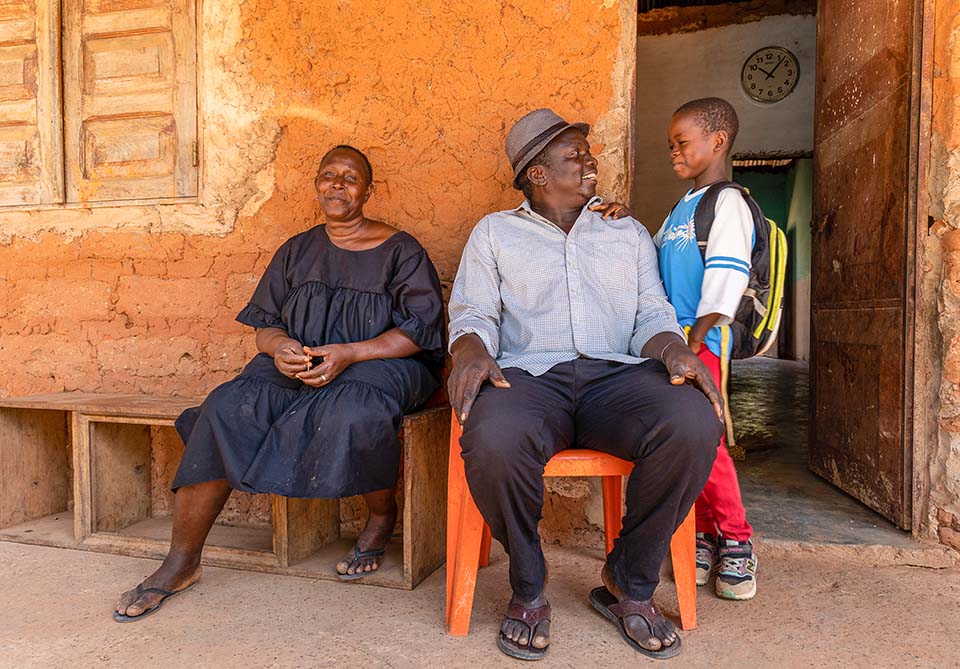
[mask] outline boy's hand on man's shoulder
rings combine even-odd
[[[587,208],[591,211],[601,213],[603,221],[609,218],[618,219],[631,216],[632,212],[626,205],[615,202],[599,202]]]

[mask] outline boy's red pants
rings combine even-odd
[[[717,456],[708,480],[700,496],[696,502],[696,531],[713,535],[722,534],[724,538],[745,541],[751,538],[753,533],[752,528],[747,520],[734,463],[726,447],[725,437],[722,437],[717,449]],[[711,352],[706,346],[702,346],[698,356],[707,366],[718,388],[722,389],[726,379],[722,379],[720,358]]]

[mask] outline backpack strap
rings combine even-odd
[[[717,200],[721,192],[728,188],[733,188],[739,191],[749,203],[752,199],[744,187],[732,181],[726,180],[720,180],[709,185],[697,205],[694,216],[695,229],[698,247],[702,258],[705,262],[707,244],[714,220]]]

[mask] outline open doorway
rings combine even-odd
[[[642,2],[638,30],[633,209],[654,232],[671,206],[690,187],[673,179],[666,150],[666,126],[673,109],[691,99],[718,95],[733,103],[742,122],[734,148],[733,178],[749,188],[765,212],[786,231],[790,248],[784,315],[778,344],[771,357],[733,362],[730,395],[737,442],[735,449],[748,516],[759,534],[768,538],[824,543],[908,545],[911,536],[896,527],[909,528],[909,503],[895,507],[879,504],[871,493],[881,485],[894,488],[910,478],[904,468],[879,482],[863,478],[877,460],[898,462],[910,456],[909,437],[901,420],[894,435],[888,415],[903,416],[909,409],[904,376],[895,389],[869,363],[886,353],[879,335],[874,342],[869,320],[864,322],[865,346],[857,348],[856,323],[843,315],[855,308],[893,318],[894,295],[874,298],[871,285],[852,272],[887,270],[882,254],[904,258],[908,248],[894,249],[891,235],[875,244],[872,231],[851,232],[861,199],[868,205],[908,171],[889,167],[896,162],[895,150],[908,142],[909,124],[887,127],[885,119],[867,128],[863,116],[895,109],[893,103],[876,111],[839,95],[850,82],[840,81],[844,59],[862,57],[842,51],[839,38],[817,39],[817,2],[768,2]],[[754,99],[745,79],[752,58],[788,52],[800,71],[790,90],[777,101]],[[826,2],[832,34],[845,34],[888,23],[894,11],[909,16],[906,0],[860,8]],[[843,192],[841,184],[863,173],[883,174],[884,184],[862,179],[872,191]],[[871,206],[864,220],[881,227],[905,210],[899,201],[890,213]],[[848,124],[856,130],[839,143],[824,145],[823,139]],[[866,49],[884,53],[885,34],[875,30]],[[890,438],[881,451],[864,447],[873,434]],[[847,284],[863,289],[845,304]],[[910,325],[905,316],[900,335],[905,339]],[[842,218],[846,230],[831,230]],[[869,154],[856,151],[871,141]],[[857,163],[870,154],[872,165]],[[886,145],[872,135],[883,135]]]

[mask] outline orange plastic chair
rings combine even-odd
[[[462,430],[452,411],[448,485],[446,603],[446,625],[449,635],[468,635],[478,569],[489,564],[491,535],[468,489],[459,442]],[[622,526],[622,493],[623,477],[631,473],[633,464],[608,454],[585,449],[569,449],[556,454],[546,465],[544,476],[601,476],[602,482],[606,552],[610,552]],[[693,508],[672,537],[670,549],[677,592],[682,630],[688,630],[696,628],[696,580],[695,515]]]

